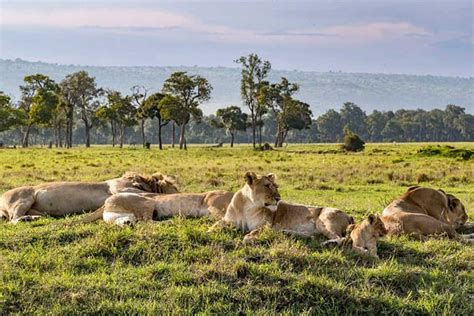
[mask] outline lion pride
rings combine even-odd
[[[94,210],[102,206],[105,200],[113,194],[120,192],[134,192],[138,193],[143,192],[170,193],[178,192],[173,180],[171,178],[160,173],[156,173],[151,176],[146,176],[135,173],[126,173],[122,177],[102,182],[91,183],[79,182],[54,182],[41,184],[34,186],[25,186],[13,189],[4,193],[0,198],[0,217],[8,220],[14,223],[21,221],[34,220],[44,215],[59,216]]]

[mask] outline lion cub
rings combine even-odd
[[[349,225],[347,229],[347,233],[352,241],[352,249],[357,252],[363,254],[368,254],[376,258],[379,258],[377,254],[377,242],[379,238],[384,236],[388,233],[380,217],[370,214],[368,218],[357,224]]]

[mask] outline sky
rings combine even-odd
[[[0,0],[0,59],[20,59],[55,63],[106,66],[214,66],[237,67],[234,60],[240,56],[255,53],[270,61],[275,69],[314,71],[340,71],[347,72],[424,74],[473,77],[474,52],[473,47],[473,29],[474,1],[441,0],[421,1],[417,0],[285,1],[272,0],[262,1],[184,1],[100,0],[96,1],[42,0],[29,1]]]

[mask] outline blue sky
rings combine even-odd
[[[239,56],[253,52],[271,61],[274,68],[320,71],[426,74],[473,77],[473,1],[403,1],[364,1],[175,1],[53,1],[49,0],[23,1],[0,0],[0,58],[7,59],[18,58],[65,64],[112,65],[141,65],[236,66],[232,61]]]

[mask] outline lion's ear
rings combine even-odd
[[[163,174],[158,172],[156,174],[155,172],[152,176],[153,179],[158,180],[163,180],[164,178]]]
[[[372,224],[373,224],[376,218],[376,216],[372,214],[371,213],[368,217],[369,223]]]
[[[257,175],[253,172],[248,171],[248,173],[247,171],[245,175],[245,179],[247,183],[247,184],[252,185],[257,179]]]
[[[267,176],[268,179],[274,183],[276,182],[276,175],[273,173],[269,173]]]
[[[454,210],[458,205],[460,201],[460,200],[453,196],[454,195],[449,194],[447,195],[448,199],[448,206],[450,210]]]

